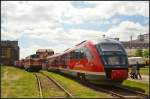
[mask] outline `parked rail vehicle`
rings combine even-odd
[[[60,62],[60,57],[61,59],[60,55],[62,54],[58,53],[51,56],[48,56],[46,59],[45,64],[43,64],[42,68],[43,66],[43,70],[44,69],[52,71],[59,71],[59,67],[57,67],[61,65]]]
[[[40,71],[38,70],[42,69],[42,64],[46,61],[46,57],[54,54],[54,51],[49,49],[40,49],[36,51],[36,54],[31,55],[25,58],[24,64],[24,68],[28,71]]]
[[[126,53],[124,48],[120,42],[113,39],[104,38],[104,39],[87,40],[82,42],[78,44],[74,47],[67,50],[60,54],[56,54],[48,57],[47,61],[47,65],[46,65],[48,70],[56,70],[61,72],[70,74],[75,76],[83,80],[87,80],[90,82],[100,84],[107,84],[120,83],[126,79],[127,79],[128,75],[128,62],[127,53]]]
[[[41,62],[39,58],[39,55],[35,54],[31,54],[33,55],[30,55],[25,58],[24,65],[25,70],[30,71],[37,71],[41,69]]]
[[[24,59],[20,59],[22,60],[17,60],[14,62],[14,66],[20,68],[24,69]]]
[[[47,59],[47,57],[53,55],[54,53],[55,52],[51,49],[38,49],[36,52],[37,55],[39,55],[39,58],[41,62],[41,66],[44,67],[45,67],[45,63]],[[44,69],[44,68],[43,67],[43,69]]]

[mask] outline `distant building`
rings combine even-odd
[[[145,49],[149,48],[149,43],[147,43],[139,41],[125,41],[127,42],[122,42],[122,43],[126,49],[139,49],[137,48],[141,49]]]
[[[138,39],[136,40],[141,41],[147,43],[149,43],[149,33],[145,33],[147,34],[140,35],[142,34],[138,35]]]
[[[147,34],[140,35],[142,34],[138,35],[137,39],[133,40],[132,39],[129,41],[123,41],[121,42],[125,48],[129,56],[131,56],[135,54],[136,49],[148,49],[149,47],[149,33],[145,33]]]
[[[54,54],[54,51],[51,49],[38,49],[36,52],[37,55],[39,55],[39,58],[43,59],[47,57],[48,56],[50,56]]]
[[[19,58],[19,50],[20,50],[18,45],[18,41],[10,41],[6,40],[8,41],[1,41],[0,44],[1,48],[0,46],[0,58],[1,62],[0,60],[1,63],[0,64],[7,65],[13,65],[15,60],[18,60]]]

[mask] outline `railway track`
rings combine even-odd
[[[60,85],[57,81],[43,73],[39,72],[41,73],[34,73],[35,76],[37,80],[38,87],[40,98],[73,98],[73,96],[64,88]]]
[[[112,86],[108,85],[110,86],[98,85],[90,83],[87,81],[83,81],[75,77],[68,75],[64,74],[60,74],[73,80],[77,79],[75,80],[84,86],[86,86],[92,89],[106,93],[107,93],[112,95],[112,97],[117,98],[124,98],[128,99],[132,98],[137,99],[141,98],[144,99],[149,99],[149,95],[146,94],[140,91],[135,91],[137,90],[130,89],[126,87],[122,86],[118,85],[120,86],[110,85]]]
[[[130,99],[131,98],[139,99],[140,98],[145,99],[149,99],[149,95],[146,94],[139,91],[134,91],[136,90],[126,88],[121,86],[115,86],[113,85],[111,86],[97,85],[86,82],[80,81],[79,82],[86,86],[96,90],[101,91],[105,93],[111,94],[113,97],[118,98]]]

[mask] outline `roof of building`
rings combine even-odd
[[[55,52],[51,49],[39,49],[35,52]]]
[[[19,49],[18,42],[19,41],[14,41],[6,40],[2,40],[0,43],[1,46],[4,47],[9,47],[17,49]]]

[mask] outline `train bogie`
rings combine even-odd
[[[42,69],[40,65],[36,66],[38,65],[26,65],[25,68],[25,70],[30,72],[35,71],[37,72]]]

